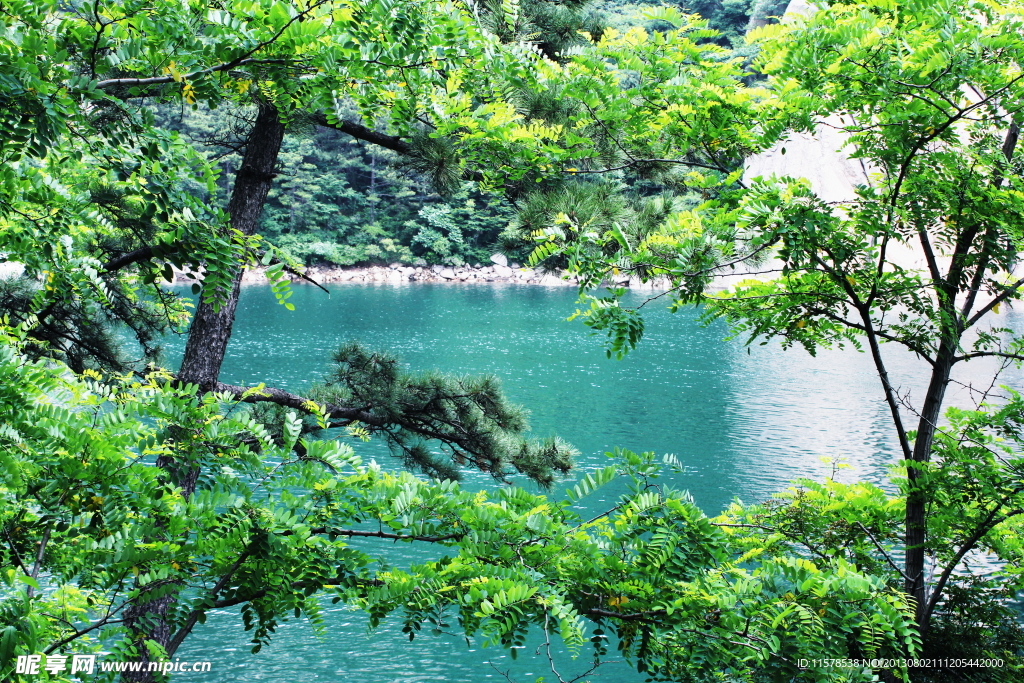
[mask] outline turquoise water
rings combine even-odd
[[[648,333],[640,348],[622,361],[607,360],[600,341],[578,323],[564,320],[575,308],[574,289],[525,286],[437,285],[384,286],[340,285],[329,296],[311,287],[296,287],[294,313],[277,304],[267,287],[245,287],[221,380],[229,383],[268,384],[300,393],[327,371],[330,351],[349,339],[397,353],[412,369],[435,369],[466,374],[491,373],[501,378],[508,397],[532,410],[531,427],[537,436],[560,435],[580,449],[579,469],[604,467],[604,452],[616,446],[675,454],[688,468],[673,484],[690,490],[699,506],[714,514],[736,496],[750,503],[765,498],[795,477],[825,477],[832,469],[820,459],[840,456],[854,467],[843,476],[883,481],[886,467],[896,458],[887,413],[869,357],[851,350],[823,352],[812,358],[801,350],[782,351],[776,344],[746,348],[740,340],[724,341],[725,326],[699,327],[694,310],[670,314],[654,303],[649,306]],[[328,611],[328,636],[318,642],[308,625],[298,620],[281,625],[272,644],[253,657],[236,611],[213,614],[177,651],[182,660],[212,660],[211,674],[177,676],[181,681],[267,681],[279,683],[308,680],[361,683],[506,680],[500,670],[519,683],[550,675],[546,658],[533,656],[535,643],[512,662],[502,651],[468,646],[462,638],[424,636],[410,643],[392,626],[368,634],[363,616],[339,607]],[[896,349],[886,349],[892,379],[911,398],[923,395],[924,364]],[[624,683],[645,679],[622,664],[611,663],[589,676],[589,680]],[[589,667],[560,656],[561,676],[568,680]],[[371,443],[356,447],[364,459],[389,457],[382,445]],[[596,511],[618,494],[611,485],[588,502]],[[493,486],[487,477],[467,472],[467,487]],[[991,368],[976,363],[970,370],[982,379]],[[1005,377],[1006,384],[1021,386],[1019,373]],[[953,392],[952,401],[965,401],[967,392]]]

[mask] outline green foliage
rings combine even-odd
[[[607,650],[606,627],[614,628],[621,652],[643,672],[658,680],[719,680],[719,676],[786,675],[802,680],[870,680],[870,672],[839,673],[825,668],[799,672],[795,663],[802,653],[863,653],[869,657],[897,651],[902,643],[913,649],[912,620],[901,597],[878,580],[859,573],[843,560],[808,561],[789,558],[755,559],[755,553],[741,554],[742,543],[752,540],[721,531],[716,521],[707,519],[684,494],[654,485],[660,470],[652,455],[621,451],[616,454],[622,472],[631,478],[631,488],[611,513],[581,524],[565,506],[518,492],[505,493],[493,503],[485,493],[477,494],[477,513],[483,517],[520,510],[518,520],[503,516],[501,542],[510,542],[523,564],[480,564],[480,556],[515,558],[514,553],[495,549],[500,537],[479,536],[456,556],[421,568],[434,580],[424,586],[403,573],[389,580],[386,588],[369,592],[370,609],[405,609],[411,637],[425,622],[437,624],[444,607],[456,610],[462,627],[480,633],[492,643],[513,647],[522,644],[523,623],[533,622],[560,633],[573,648],[586,642],[577,613],[598,622],[590,641],[598,657]],[[572,501],[609,478],[607,470],[588,476],[569,493]],[[522,568],[565,579],[538,583],[515,578]],[[555,520],[540,523],[542,507]],[[550,543],[536,539],[538,533],[550,539]]]
[[[1022,676],[1021,660],[1024,631],[1019,610],[1010,605],[1016,596],[1004,583],[981,576],[958,576],[950,583],[934,617],[922,653],[922,657],[940,659],[970,659],[975,658],[1000,659],[1005,662],[1003,667],[982,669],[967,667],[939,666],[917,672],[918,679],[924,683],[942,683],[958,681],[985,683],[1012,683]]]
[[[501,391],[499,380],[493,376],[457,377],[436,372],[410,373],[402,369],[397,359],[388,353],[370,352],[354,342],[337,349],[333,358],[336,365],[325,383],[312,388],[309,396],[318,403],[368,407],[369,412],[363,423],[367,435],[380,435],[406,467],[440,479],[459,480],[459,467],[468,465],[506,483],[517,472],[546,488],[553,484],[556,476],[568,474],[578,452],[558,437],[532,441],[522,435],[528,431],[527,411],[520,406],[509,403]],[[441,454],[435,452],[438,445],[444,450]]]
[[[1021,589],[1023,554],[1020,544],[1021,473],[1024,442],[1020,429],[1024,406],[1013,391],[1008,404],[970,412],[950,407],[947,425],[939,432],[935,455],[918,481],[926,489],[935,511],[929,516],[928,553],[939,585],[932,595],[936,607],[923,639],[921,657],[949,660],[1002,659],[1006,666],[986,668],[938,666],[915,670],[913,681],[1013,681],[1020,676],[1021,625],[1019,612],[1011,604]],[[746,507],[735,502],[718,521],[738,537],[749,558],[774,557],[781,558],[804,557],[817,561],[843,561],[897,589],[905,578],[897,562],[903,550],[905,497],[909,490],[906,476],[895,476],[902,495],[892,496],[869,482],[846,484],[830,479],[822,483],[804,479],[764,503]]]
[[[597,331],[604,331],[608,333],[610,341],[605,347],[608,358],[614,357],[620,360],[639,343],[644,331],[644,319],[632,309],[619,306],[618,298],[624,294],[623,289],[614,289],[608,297],[589,297],[590,308],[586,310],[578,309],[569,319],[582,318],[585,325]]]
[[[888,495],[875,485],[864,482],[844,484],[831,478],[822,483],[806,479],[798,480],[793,487],[774,495],[771,499],[761,504],[746,507],[733,503],[723,517],[765,533],[758,536],[752,535],[744,541],[750,545],[748,552],[755,556],[763,554],[780,557],[796,555],[825,561],[842,560],[872,575],[888,578],[893,585],[891,574],[895,568],[887,559],[899,542],[903,500]]]
[[[513,234],[536,245],[533,260],[576,270],[587,288],[598,285],[614,268],[646,281],[665,272],[638,255],[674,257],[678,268],[715,267],[723,240],[695,243],[694,236],[706,234],[687,210],[719,196],[737,181],[743,158],[766,148],[783,129],[776,96],[758,85],[747,86],[741,59],[705,39],[717,35],[705,22],[668,9],[658,15],[679,28],[651,34],[637,27],[622,33],[607,31],[593,49],[574,59],[571,70],[548,75],[542,86],[558,90],[559,110],[548,114],[548,128],[533,127],[534,135],[546,136],[541,168],[562,171],[557,181],[550,172],[539,178],[517,174],[520,183],[535,182],[540,190],[527,193]],[[492,157],[500,159],[510,156],[499,134],[484,145]],[[520,148],[527,139],[511,130],[505,134],[519,155],[531,153]]]
[[[713,169],[734,167],[758,137],[735,125],[735,114],[757,98],[757,89],[731,96],[721,87],[739,67],[722,49],[699,43],[715,33],[670,11],[665,17],[684,28],[662,34],[602,32],[581,2],[483,6],[477,16],[441,2],[415,7],[383,1],[353,7],[328,3],[300,6],[285,2],[219,9],[170,3],[84,7],[61,13],[54,4],[12,6],[5,67],[8,130],[0,246],[5,258],[25,264],[27,277],[52,279],[33,302],[11,311],[19,322],[73,300],[134,326],[146,351],[166,320],[181,323],[184,305],[154,286],[178,269],[205,273],[202,297],[215,305],[223,301],[237,265],[257,263],[268,252],[298,264],[374,262],[473,263],[488,257],[510,212],[487,188],[523,198],[534,185],[555,192],[559,177],[623,166],[639,179],[656,177],[678,188],[693,188],[695,179],[656,159],[681,146],[701,156],[710,149]],[[307,135],[287,138],[264,220],[266,241],[232,234],[218,205],[240,161],[229,153],[241,144],[254,99],[276,108],[291,130]],[[384,153],[350,145],[310,121],[336,125],[359,118],[398,136],[408,153],[406,178]],[[71,329],[46,337],[51,355],[71,359],[58,348],[73,341]],[[668,102],[685,94],[698,113],[699,127],[679,126],[687,106]],[[621,72],[645,72],[637,84],[621,82],[610,62]],[[646,209],[630,213],[630,223],[651,225]],[[186,137],[213,145],[208,155],[185,143]],[[467,176],[484,181],[484,188],[462,185]],[[98,366],[124,369],[108,355]],[[345,175],[321,172],[337,166],[347,169]],[[175,118],[171,103],[189,116]],[[137,107],[139,100],[163,106]]]
[[[663,31],[673,29],[674,22],[671,18],[663,17],[660,13],[665,8],[679,12],[699,15],[719,34],[708,39],[724,47],[731,47],[738,53],[747,51],[744,40],[746,32],[751,28],[776,21],[784,13],[789,0],[675,0],[652,9],[651,3],[639,3],[617,0],[605,0],[601,5],[608,23],[616,29],[623,30],[640,24],[650,31]]]
[[[586,16],[578,3],[490,4],[478,15],[447,2],[231,3],[225,6],[159,1],[81,5],[8,3],[0,51],[0,251],[26,268],[27,281],[11,287],[0,354],[0,485],[4,592],[0,601],[0,665],[6,678],[18,653],[95,650],[102,641],[127,658],[168,655],[210,610],[238,605],[257,652],[290,614],[321,624],[319,599],[328,596],[367,609],[374,624],[395,614],[412,638],[426,623],[443,630],[454,619],[465,634],[516,651],[530,627],[603,657],[610,628],[627,660],[656,679],[872,680],[872,670],[798,669],[798,660],[913,655],[919,647],[910,601],[885,574],[890,503],[869,487],[814,486],[769,505],[710,521],[683,492],[662,485],[653,454],[617,453],[617,468],[630,482],[615,508],[592,520],[581,520],[572,505],[613,476],[610,470],[587,474],[563,501],[512,488],[470,494],[451,480],[429,480],[363,465],[346,443],[303,435],[339,425],[362,437],[378,430],[414,466],[444,476],[452,470],[418,440],[425,435],[499,479],[517,469],[547,484],[570,466],[565,444],[522,441],[523,412],[503,402],[493,380],[410,375],[388,357],[348,346],[319,401],[371,400],[372,411],[330,426],[321,405],[302,404],[315,424],[286,411],[268,429],[243,403],[261,393],[200,395],[162,371],[103,377],[88,366],[117,369],[60,349],[88,324],[124,318],[147,340],[162,309],[179,325],[185,310],[156,285],[176,268],[205,272],[203,300],[222,302],[240,264],[324,260],[469,260],[487,246],[468,237],[497,229],[465,224],[482,195],[458,194],[465,176],[524,201],[522,230],[539,244],[535,262],[560,259],[593,287],[610,273],[674,278],[677,304],[701,302],[753,335],[784,337],[810,348],[842,342],[874,325],[920,355],[1002,353],[1016,358],[1019,345],[988,329],[963,353],[955,313],[984,288],[994,297],[982,314],[1020,291],[1001,274],[1014,266],[1021,211],[1019,180],[993,133],[1019,108],[1020,20],[994,5],[979,5],[984,23],[950,3],[834,7],[811,26],[762,29],[764,67],[776,80],[750,86],[740,58],[717,45],[708,24],[668,8],[649,15],[670,30],[577,33]],[[282,246],[232,230],[218,204],[218,165],[164,127],[143,100],[246,110],[255,100],[307,132],[310,112],[336,127],[356,116],[410,146],[413,168],[451,195],[427,198],[409,212],[380,198],[417,185],[391,177],[357,200],[352,178],[312,185],[313,170],[338,158],[375,166],[373,154],[293,140],[282,159],[296,180],[280,183],[266,220]],[[957,444],[932,462],[909,462],[904,496],[946,501],[939,470],[978,494],[969,515],[931,515],[931,551],[950,568],[972,536],[1017,568],[1015,458],[960,447],[960,434],[1016,438],[1016,414],[953,415]],[[862,116],[869,126],[851,131],[857,152],[883,170],[885,180],[837,215],[796,181],[739,182],[741,160],[831,112]],[[931,230],[955,269],[931,280],[883,262],[886,247]],[[764,258],[775,251],[784,277],[707,301],[702,292],[718,268]],[[437,544],[442,558],[402,570],[358,542],[362,537]],[[612,294],[585,314],[595,328],[612,327],[622,354],[638,341],[643,329]],[[313,224],[336,233],[302,246],[285,238]],[[175,632],[165,647],[149,637],[157,620]],[[622,181],[645,201],[630,207],[618,197]],[[965,83],[984,93],[981,104],[960,100]],[[59,314],[63,328],[39,332],[40,322]],[[943,533],[963,542],[951,552],[939,544]],[[274,292],[287,307],[287,287],[276,276]],[[347,224],[350,199],[363,214]]]
[[[722,319],[749,343],[776,341],[808,351],[849,345],[872,354],[901,454],[904,527],[899,539],[859,518],[870,533],[833,518],[801,519],[820,553],[834,546],[871,572],[888,571],[878,560],[867,562],[873,545],[893,542],[905,568],[885,562],[915,601],[920,632],[927,639],[930,619],[944,619],[941,638],[948,640],[961,617],[939,617],[936,611],[945,597],[951,577],[979,550],[988,549],[1008,567],[996,579],[1006,595],[1016,590],[1020,547],[997,540],[1015,535],[1019,527],[1018,398],[1012,394],[993,407],[991,390],[976,393],[977,411],[945,413],[945,394],[954,365],[979,358],[1002,359],[1005,367],[1024,360],[1021,336],[998,321],[999,309],[1020,299],[1019,254],[1024,232],[1024,189],[1018,140],[1024,93],[1024,17],[1013,3],[833,2],[810,17],[756,29],[749,38],[759,49],[756,67],[768,78],[755,88],[739,70],[708,64],[692,39],[702,35],[664,9],[657,17],[683,25],[679,33],[631,38],[642,47],[622,63],[623,92],[643,92],[647,71],[659,65],[655,44],[687,45],[688,57],[673,60],[674,75],[657,81],[663,119],[648,117],[657,143],[640,134],[614,139],[637,159],[659,158],[691,169],[688,187],[700,190],[703,202],[671,211],[653,230],[641,231],[627,222],[592,223],[556,213],[535,234],[537,259],[560,259],[582,278],[583,322],[609,335],[609,352],[620,356],[635,346],[644,330],[639,312],[620,306],[621,291],[597,298],[588,291],[622,274],[669,279],[672,309],[692,304],[704,307],[703,321]],[[838,129],[850,158],[859,161],[869,181],[838,202],[818,196],[808,181],[786,177],[741,178],[728,152],[743,157],[774,145],[781,155],[788,135],[826,128]],[[897,343],[928,364],[929,388],[918,403],[899,393],[879,345]],[[686,83],[691,69],[713,95],[708,108],[663,84]],[[614,130],[633,114],[603,115],[596,104],[588,106]],[[997,626],[987,622],[962,641],[980,643]],[[667,144],[649,157],[635,152],[627,143]],[[625,75],[628,67],[646,74],[636,81]],[[907,427],[907,410],[917,418],[917,430]],[[745,274],[717,287],[720,277]]]
[[[925,466],[915,466],[921,473],[914,485],[923,489],[937,507],[929,522],[935,529],[936,542],[929,548],[942,565],[949,564],[966,541],[981,533],[977,547],[1009,562],[1002,570],[1014,577],[1013,590],[1021,590],[1024,573],[1024,550],[1017,532],[1022,479],[1024,475],[1024,400],[1016,391],[1004,389],[1009,395],[1002,405],[984,405],[978,410],[949,409],[946,416],[949,423],[937,433],[932,460]]]
[[[830,671],[798,672],[797,657],[882,656],[906,640],[912,619],[901,596],[843,559],[756,558],[742,534],[727,533],[697,509],[687,495],[659,484],[660,466],[651,453],[617,452],[613,466],[585,475],[563,501],[513,488],[468,493],[451,481],[431,481],[362,464],[347,444],[303,438],[300,418],[286,415],[277,439],[238,404],[212,393],[198,399],[191,387],[175,387],[164,372],[102,384],[90,370],[82,379],[50,363],[32,362],[17,352],[17,340],[7,336],[0,352],[0,411],[0,489],[4,594],[0,601],[4,678],[20,681],[10,670],[17,654],[107,650],[124,657],[151,646],[119,621],[126,610],[148,605],[173,592],[179,596],[169,621],[181,638],[212,609],[242,604],[240,618],[257,651],[271,639],[277,624],[300,615],[318,625],[320,599],[350,602],[368,611],[375,626],[387,618],[401,619],[411,640],[423,630],[457,628],[489,645],[518,649],[531,627],[559,637],[576,653],[590,641],[594,656],[604,656],[611,627],[625,656],[652,677],[674,679],[687,674],[713,680],[718,669],[740,675],[772,670],[813,680],[870,680],[866,673],[840,679]],[[444,545],[442,559],[400,569],[361,542],[361,536]],[[619,473],[632,483],[613,509],[587,522],[572,506]],[[185,496],[181,484],[193,471],[199,475],[193,494]],[[153,459],[171,454],[179,467],[153,468]]]
[[[725,46],[741,46],[751,16],[756,11],[755,6],[763,12],[760,6],[766,3],[755,0],[686,0],[678,4],[682,10],[695,13],[708,20],[710,27],[720,32],[719,42]]]
[[[436,229],[418,205],[393,208],[383,195],[358,194],[366,183],[310,185],[311,165],[332,163],[338,154],[363,157],[330,140],[328,155],[298,139],[285,152],[285,168],[297,171],[296,181],[279,187],[267,220],[273,237],[314,222],[333,235],[308,250],[287,243],[277,250],[263,239],[230,231],[226,213],[217,208],[226,182],[218,182],[221,171],[239,171],[236,160],[209,158],[168,128],[168,112],[137,103],[165,103],[246,112],[255,100],[275,107],[292,128],[307,127],[311,113],[334,122],[368,113],[382,126],[410,136],[432,117],[466,116],[462,107],[449,108],[449,84],[501,101],[505,78],[521,79],[526,65],[538,58],[481,30],[474,17],[446,2],[414,6],[382,0],[379,4],[312,3],[244,3],[213,10],[203,3],[103,3],[67,9],[55,3],[17,3],[9,7],[2,44],[3,176],[0,186],[0,254],[25,266],[25,278],[45,283],[30,297],[9,297],[12,324],[62,315],[69,320],[37,333],[37,352],[88,366],[126,368],[105,346],[87,353],[100,359],[80,361],[60,347],[80,346],[75,330],[116,320],[132,324],[150,359],[157,334],[183,321],[183,304],[158,288],[177,269],[203,273],[202,298],[216,306],[226,299],[238,265],[258,263],[268,252],[283,261],[478,260],[505,221],[493,222],[501,209],[474,225],[459,225],[460,218],[494,201],[472,190],[448,203],[455,229],[440,230],[441,238],[409,245],[418,232]],[[364,215],[349,216],[344,202],[356,193]],[[216,138],[225,126],[208,120],[199,125]]]

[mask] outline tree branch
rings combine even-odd
[[[1024,355],[992,351],[981,351],[979,352],[974,352],[954,357],[954,363],[975,358],[990,357],[999,357],[1017,361],[1024,361]]]
[[[270,590],[270,588],[263,588],[254,592],[244,596],[236,596],[215,602],[213,608],[218,609],[230,607],[261,598],[265,596]],[[322,582],[298,581],[291,583],[289,587],[293,589],[307,588],[314,584],[320,588],[326,588],[343,584],[333,583],[330,580]],[[362,582],[377,586],[383,585],[383,582],[375,579],[364,580]]]
[[[464,538],[467,533],[456,533],[440,536],[405,535],[379,531],[371,531],[344,529],[336,529],[329,527],[318,527],[310,529],[310,534],[325,534],[333,536],[366,537],[387,539],[392,540],[419,541],[431,543],[437,543]],[[290,531],[281,535],[291,535]]]
[[[145,246],[122,255],[107,262],[103,267],[104,271],[108,273],[112,273],[136,263],[152,259],[154,255],[153,246]]]
[[[874,334],[879,338],[903,346],[923,359],[930,364],[934,366],[935,361],[922,348],[906,339],[875,329]],[[862,332],[867,334],[867,329],[864,325],[856,323],[825,309],[815,308],[808,308],[808,313],[821,315],[840,324]]]
[[[962,308],[959,324],[964,325],[964,321],[971,313],[991,258],[991,250],[994,239],[992,235],[994,229],[991,223],[985,234],[985,239],[966,300]],[[1019,129],[1016,123],[1011,123],[1001,148],[1007,162],[1011,161],[1015,150],[1018,139]],[[1002,165],[998,165],[992,180],[992,186],[998,188],[1002,181]]]
[[[31,579],[37,579],[44,557],[46,548],[50,539],[52,530],[52,526],[48,526],[45,530],[39,544],[39,548],[37,552],[31,575]],[[29,596],[31,596],[32,589],[30,585],[29,590]]]
[[[189,73],[178,77],[182,81],[194,80],[203,76],[228,70],[250,64],[289,64],[297,62],[291,59],[241,59]],[[98,82],[96,86],[101,89],[108,89],[118,87],[143,87],[168,84],[177,81],[174,76],[168,75],[166,76],[139,78],[122,78],[108,79]]]
[[[71,642],[81,636],[110,623],[120,623],[121,620],[112,620],[111,617],[122,608],[119,608],[99,621],[89,626],[79,630],[67,637],[57,641],[45,648],[42,653],[47,655],[66,644]]]
[[[875,546],[882,554],[888,564],[906,580],[908,577],[891,558],[888,553],[875,538],[873,534],[867,528],[864,524],[858,521],[857,524],[861,529],[870,539]]]
[[[263,388],[259,390],[218,382],[208,389],[215,392],[228,394],[237,400],[250,403],[268,402],[287,407],[309,414],[326,414],[327,419],[358,421],[384,434],[391,444],[404,449],[405,433],[437,441],[452,451],[456,459],[467,458],[482,472],[487,472],[500,481],[506,481],[508,473],[501,466],[505,461],[494,460],[494,453],[488,452],[491,442],[487,439],[482,439],[456,416],[450,418],[432,407],[400,406],[389,408],[385,405],[379,406],[364,402],[357,407],[346,407],[333,404],[319,404],[301,396],[275,388]],[[458,395],[440,395],[436,400],[443,401],[458,399]],[[519,471],[530,476],[529,472],[523,472],[515,462],[509,462]]]
[[[192,611],[182,627],[168,644],[166,650],[168,657],[172,657],[182,642],[191,632],[201,615],[205,613],[208,608],[200,608]],[[255,548],[255,543],[250,543],[226,572],[218,581],[210,591],[208,595],[208,601],[213,602],[215,597],[223,588],[233,575],[252,554]]]
[[[332,0],[319,0],[289,19],[275,34],[266,40],[259,43],[251,49],[234,60],[178,77],[182,80],[193,80],[204,75],[225,71],[247,64],[258,63],[294,63],[295,60],[280,59],[268,60],[251,59],[252,55],[275,42],[294,23],[302,20],[309,14]],[[97,83],[96,87],[103,89],[121,86],[128,86],[133,87],[165,84],[178,80],[173,75],[159,77],[106,79]]]
[[[925,609],[925,619],[923,623],[927,624],[930,617],[936,607],[945,586],[954,569],[968,552],[974,548],[977,543],[987,532],[1013,515],[1006,515],[996,521],[995,516],[1002,507],[1001,503],[992,510],[983,522],[977,527],[975,531],[962,545],[952,560],[944,569],[936,583]]]
[[[226,393],[243,402],[250,403],[269,402],[298,410],[308,414],[312,413],[309,404],[314,402],[301,396],[275,388],[265,387],[258,392],[254,392],[251,388],[225,384],[218,382],[213,389],[217,393]],[[373,426],[382,428],[388,425],[388,421],[367,411],[363,408],[346,408],[327,403],[324,407],[329,418],[349,420],[353,420]]]
[[[634,613],[619,613],[598,608],[593,608],[582,612],[586,615],[620,619],[626,621],[637,621],[660,624],[662,618],[668,613],[664,610],[658,610]],[[750,643],[732,640],[704,631],[679,627],[677,630],[717,639],[726,642],[755,650],[760,649]],[[764,645],[770,645],[766,640],[746,633],[736,635]]]
[[[312,115],[311,119],[315,124],[340,131],[349,135],[354,138],[409,156],[413,155],[414,150],[412,145],[405,139],[376,131],[371,128],[355,122],[341,120],[336,123],[331,123],[323,112]]]
[[[665,610],[659,610],[631,613],[621,613],[599,608],[592,608],[585,611],[585,614],[599,617],[612,618],[627,621],[643,621],[657,623],[659,619],[667,614]]]
[[[939,289],[943,284],[941,274],[929,236],[926,229],[919,226],[917,231],[919,238],[933,282],[933,286]]]
[[[870,315],[870,306],[862,302],[848,279],[844,277],[835,269],[831,267],[817,256],[813,256],[814,260],[819,264],[846,293],[852,304],[860,314],[876,371],[883,386],[884,393],[893,421],[904,457],[908,460],[912,459],[912,451],[893,388],[890,382],[887,370],[879,348],[878,337]]]
[[[409,157],[416,157],[416,149],[407,139],[377,131],[362,124],[350,121],[341,120],[335,123],[331,123],[322,111],[311,116],[311,121],[318,125],[340,131],[356,139],[373,144]],[[465,179],[477,182],[483,180],[483,174],[478,171],[467,171],[463,174]]]
[[[901,189],[902,185],[905,180],[911,164],[917,154],[925,145],[941,136],[946,130],[969,113],[984,106],[999,94],[1007,90],[1024,77],[1024,73],[1013,78],[1007,83],[987,97],[961,110],[954,116],[947,116],[947,121],[938,126],[932,128],[933,133],[920,137],[914,144],[909,153],[899,167],[899,172],[892,193],[889,206],[895,208]]]
[[[1009,128],[1002,147],[1002,151],[1007,161],[1011,161],[1017,144],[1018,142],[1020,129],[1017,123],[1013,121]]]
[[[1006,289],[998,295],[991,301],[983,307],[973,316],[966,322],[966,328],[970,328],[975,324],[986,314],[1015,293],[1024,285],[1024,278],[1022,278]]]
[[[283,270],[288,273],[310,283],[311,283],[329,295],[330,295],[330,291],[321,284],[313,279],[305,273],[296,270],[284,263]],[[271,261],[271,265],[282,262],[276,258]]]
[[[24,564],[19,554],[12,538],[6,526],[4,526],[4,533],[7,539],[12,552],[12,557],[16,565],[21,568],[25,575],[31,577],[32,575],[28,568]],[[29,591],[31,591],[31,587],[29,587]],[[28,594],[31,598],[31,593]]]

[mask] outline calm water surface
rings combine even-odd
[[[221,380],[229,383],[268,384],[300,393],[327,372],[330,352],[345,341],[358,340],[370,348],[391,350],[413,369],[500,376],[507,396],[532,410],[532,431],[539,436],[558,434],[580,449],[579,470],[596,469],[608,463],[603,454],[616,446],[676,454],[688,469],[674,484],[689,489],[700,507],[713,514],[737,497],[749,503],[763,499],[796,477],[825,477],[832,470],[820,459],[840,456],[853,466],[845,475],[883,482],[887,465],[897,458],[887,413],[869,357],[852,350],[823,352],[813,358],[801,350],[782,351],[776,344],[746,348],[741,340],[725,341],[725,326],[700,327],[694,310],[671,314],[651,303],[646,338],[638,350],[622,361],[607,360],[600,341],[577,322],[564,321],[575,309],[574,289],[525,286],[435,285],[396,286],[340,285],[329,296],[311,287],[296,287],[294,313],[277,304],[268,287],[245,287]],[[533,656],[533,645],[512,662],[501,650],[468,647],[464,639],[426,636],[409,643],[394,624],[369,634],[361,614],[337,608],[328,611],[328,636],[319,642],[305,622],[282,623],[272,644],[253,657],[236,611],[213,614],[177,652],[182,659],[213,661],[211,674],[177,676],[180,681],[229,681],[387,683],[506,681],[498,670],[523,683],[544,675],[553,680],[546,659]],[[896,349],[886,349],[893,381],[913,398],[923,396],[924,363]],[[601,667],[590,679],[610,683],[631,683],[645,679],[620,663]],[[364,459],[387,460],[387,450],[376,443],[355,446]],[[596,511],[620,493],[609,485],[587,503]],[[569,679],[587,668],[584,658],[576,662],[562,657],[563,677]],[[991,377],[991,367],[975,364],[961,380]],[[493,485],[484,475],[466,474],[469,488]],[[1003,378],[1006,384],[1022,386],[1019,372]],[[965,403],[967,391],[953,392],[952,401]]]

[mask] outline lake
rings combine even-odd
[[[244,287],[221,381],[230,383],[265,384],[301,393],[328,370],[330,351],[348,340],[358,340],[370,348],[394,351],[412,369],[498,375],[509,398],[532,410],[531,427],[536,436],[560,435],[580,450],[579,471],[606,466],[605,452],[615,447],[675,454],[687,467],[672,483],[689,490],[702,509],[714,514],[736,497],[750,503],[764,499],[796,477],[824,478],[832,471],[822,458],[840,457],[853,466],[843,477],[883,482],[887,466],[898,457],[887,411],[869,356],[852,350],[822,352],[815,358],[798,349],[784,351],[775,343],[747,348],[741,340],[724,341],[725,325],[700,326],[693,308],[671,315],[658,300],[647,306],[647,334],[639,349],[621,361],[606,359],[602,341],[581,324],[564,320],[576,309],[574,288],[423,284],[402,286],[342,285],[333,287],[330,297],[313,287],[296,286],[291,313],[276,302],[268,286]],[[210,674],[182,674],[177,679],[203,682],[237,680],[285,683],[302,680],[354,683],[407,683],[493,680],[532,683],[541,675],[553,680],[546,660],[527,647],[514,662],[501,650],[470,647],[460,638],[421,636],[410,644],[394,625],[368,634],[361,614],[326,604],[329,635],[319,642],[305,622],[282,623],[272,644],[254,657],[236,611],[214,613],[177,651],[181,660],[212,660]],[[885,349],[893,382],[913,398],[923,396],[924,363],[896,348]],[[627,683],[645,680],[623,664],[612,663],[587,678],[596,681]],[[364,460],[389,458],[382,444],[368,443],[354,446]],[[611,484],[587,502],[596,511],[620,492]],[[562,662],[567,680],[589,668],[583,659]],[[489,477],[467,472],[467,487],[494,486]],[[170,362],[180,357],[181,339],[169,343]],[[971,372],[983,378],[992,366],[974,362]],[[1014,370],[1003,383],[1020,387],[1022,375]],[[1006,313],[1007,325],[1019,328],[1019,315]],[[951,402],[964,402],[966,391],[951,391]],[[638,304],[645,296],[633,293],[631,301]]]

